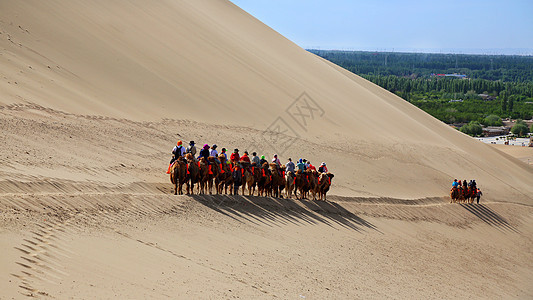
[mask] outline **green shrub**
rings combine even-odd
[[[467,134],[475,136],[481,135],[483,131],[482,128],[482,127],[479,123],[475,121],[471,121],[471,122],[461,127],[460,131],[466,134]]]
[[[503,126],[503,123],[500,117],[496,115],[493,114],[488,116],[483,120],[483,124],[487,126]]]
[[[519,119],[520,120],[517,120],[515,124],[511,130],[512,133],[520,137],[525,136],[529,133],[529,129],[524,121]]]

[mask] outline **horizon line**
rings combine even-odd
[[[341,48],[333,47],[324,47],[315,46],[311,47],[301,47],[307,50],[328,51],[369,52],[392,53],[408,53],[431,54],[446,54],[465,55],[508,56],[533,56],[533,49],[527,48],[497,48],[483,49],[467,48],[463,49],[445,48],[405,48],[367,47],[362,47],[358,48],[354,47],[339,47]]]

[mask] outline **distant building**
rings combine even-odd
[[[448,101],[451,103],[456,102],[462,102],[465,100],[461,99],[456,99]]]
[[[503,126],[499,127],[488,126],[488,127],[483,128],[483,132],[484,136],[489,137],[495,136],[508,135],[510,132],[510,128],[508,127]]]
[[[468,78],[467,75],[461,74],[455,74],[457,73],[451,74],[438,74],[432,73],[431,76],[440,77],[454,77],[463,79],[467,79]]]
[[[495,100],[496,98],[496,97],[486,94],[479,94],[477,95],[483,99],[483,100],[488,101]]]

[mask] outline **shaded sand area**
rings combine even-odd
[[[532,246],[533,208],[519,204],[489,203],[478,205],[458,205],[444,204],[441,198],[404,202],[387,199],[340,198],[328,203],[239,196],[171,196],[160,193],[157,185],[131,186],[128,192],[81,194],[59,193],[46,195],[0,196],[2,213],[0,238],[1,258],[0,288],[5,299],[29,295],[44,298],[67,298],[86,299],[103,298],[160,299],[253,298],[316,299],[361,298],[418,299],[469,298],[473,299],[502,298],[532,298],[533,290],[530,279],[533,274]]]

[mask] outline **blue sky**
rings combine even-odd
[[[231,0],[231,1],[303,48],[384,51],[444,52],[494,54],[533,54],[533,0],[509,0],[505,1],[483,0],[438,0],[432,1],[410,0],[401,1],[383,0],[354,1],[342,0],[319,1],[313,0]]]

